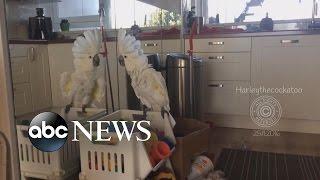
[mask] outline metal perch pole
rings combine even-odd
[[[104,17],[105,15],[104,4],[103,0],[100,0],[99,5],[99,17],[100,25],[102,36],[103,45],[104,51],[103,53],[106,59],[106,64],[108,79],[110,94],[111,98],[112,112],[116,111],[115,110],[114,105],[113,93],[111,80],[109,64],[107,48],[106,41],[106,37],[104,29]],[[107,91],[107,86],[106,89],[106,95],[105,93],[106,99],[106,110],[108,110],[108,106]]]

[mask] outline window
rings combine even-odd
[[[175,9],[175,6],[172,6],[172,2],[168,1],[171,3],[161,1],[139,0],[104,0],[105,14],[105,24],[106,28],[112,29],[117,28],[129,28],[135,23],[141,27],[157,27],[162,25],[165,26],[170,26],[179,24],[181,22],[180,15],[171,9]],[[54,8],[54,25],[55,29],[59,30],[59,24],[62,19],[68,19],[70,23],[71,30],[84,29],[91,27],[99,27],[99,19],[98,15],[99,5],[99,0],[61,0],[55,3]]]
[[[146,0],[116,0],[112,2],[111,9],[112,13],[110,14],[115,14],[115,23],[111,23],[113,24],[112,28],[129,28],[135,23],[140,27],[157,27],[162,25],[165,26],[175,25],[179,23],[180,14],[160,8],[168,6],[167,4],[163,3],[158,3],[157,6],[154,5],[150,2]]]
[[[249,6],[248,10],[244,19],[243,22],[259,21],[266,16],[266,13],[268,13],[270,18],[274,20],[285,20],[306,19],[310,19],[312,14],[312,10],[313,2],[312,0],[208,0],[208,17],[215,17],[218,13],[220,17],[220,23],[231,23],[235,22],[235,19],[239,17],[244,11],[247,3],[252,2],[252,4],[260,1],[262,5],[257,5]]]
[[[99,0],[63,0],[60,2],[58,2],[58,11],[58,17],[61,18],[75,17],[86,16],[98,15],[99,4]]]

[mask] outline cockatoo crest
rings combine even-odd
[[[77,37],[74,43],[72,50],[74,58],[74,62],[75,70],[78,71],[93,71],[94,67],[96,67],[97,66],[93,66],[94,61],[94,57],[95,57],[99,56],[101,47],[102,45],[102,39],[100,31],[97,29],[93,30],[89,30],[84,32],[83,36],[81,36]]]

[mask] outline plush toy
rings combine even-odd
[[[153,180],[176,180],[174,173],[168,168],[161,168],[152,179]]]
[[[102,45],[102,41],[101,34],[99,30],[96,29],[94,30],[85,31],[83,36],[78,37],[75,41],[72,50],[74,58],[73,62],[75,71],[72,73],[65,72],[61,74],[60,85],[62,92],[63,96],[70,99],[70,104],[66,105],[65,112],[69,112],[71,107],[81,107],[84,113],[87,107],[95,107],[95,102],[100,102],[104,99],[105,91],[105,77],[104,79],[105,62],[100,60],[100,49]]]

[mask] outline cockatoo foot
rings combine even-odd
[[[169,117],[169,112],[164,108],[162,106],[161,111],[161,115],[164,120],[164,116],[166,113]]]
[[[143,106],[142,108],[143,112],[143,119],[146,120],[147,116],[147,111],[151,110],[151,109],[144,105]]]
[[[66,105],[65,109],[65,113],[68,114],[73,106],[73,103],[69,103],[71,104]]]

